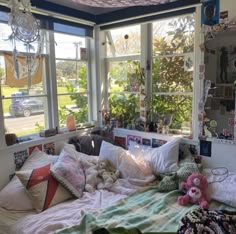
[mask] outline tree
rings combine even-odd
[[[169,92],[167,93],[178,92],[183,93],[188,92],[192,92],[193,88],[192,85],[193,81],[192,72],[186,71],[184,69],[184,56],[158,56],[153,63],[153,92],[154,94],[150,102],[151,112],[157,113],[162,117],[168,114],[173,114],[172,128],[180,128],[183,122],[191,122],[192,97],[181,95],[158,95],[158,92]],[[194,18],[191,16],[187,16],[183,17],[180,17],[171,21],[168,25],[171,29],[165,37],[156,36],[154,39],[153,52],[157,55],[169,55],[179,53],[193,52],[194,40]]]

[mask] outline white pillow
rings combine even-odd
[[[154,174],[158,175],[158,174],[162,173],[166,173],[170,172],[175,171],[178,169],[179,146],[180,139],[176,139],[172,140],[157,148],[153,148],[146,151],[150,154],[149,156],[151,159],[151,166]]]
[[[213,169],[207,168],[203,169],[203,175],[205,175],[209,184],[208,187],[208,192],[211,198],[215,200],[226,204],[236,208],[236,173],[232,172],[228,172],[227,168],[221,167],[223,168],[219,168]]]
[[[30,198],[26,192],[24,187],[20,181],[15,175],[12,180],[0,191],[0,207],[2,207],[8,210],[15,210],[20,211],[33,210],[34,208],[32,204],[32,202]],[[47,155],[47,154],[41,151],[37,148],[35,148],[31,155],[28,157],[20,171],[32,169],[46,165],[50,163],[52,163],[52,164],[57,160],[58,156]]]
[[[114,165],[116,169],[120,171],[121,175],[121,177],[125,179],[134,178],[142,180],[147,176],[142,170],[136,162],[135,163],[134,156],[128,151],[123,149],[123,148],[113,145],[110,143],[103,141],[102,142],[99,155],[100,160],[101,159],[108,160]]]

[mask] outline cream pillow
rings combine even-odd
[[[21,171],[16,172],[16,175],[20,180],[26,189],[32,201],[34,208],[39,212],[46,210],[50,207],[69,199],[74,197],[73,195],[58,182],[51,174],[50,170],[51,164],[47,164],[47,165],[37,168],[31,170]]]
[[[12,180],[0,191],[0,207],[2,207],[8,210],[24,211],[29,210],[33,210],[34,208],[32,202],[30,198],[26,192],[24,187],[20,181],[15,175]],[[28,157],[20,171],[23,170],[31,169],[46,165],[50,163],[52,163],[52,164],[57,160],[58,156],[47,155],[47,154],[43,152],[36,148],[29,157]]]

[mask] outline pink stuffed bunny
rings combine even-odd
[[[178,204],[182,205],[186,205],[188,203],[199,204],[201,208],[206,209],[210,208],[209,207],[209,203],[208,205],[209,200],[207,196],[207,191],[208,183],[206,177],[201,174],[195,173],[188,177],[187,182],[182,182],[181,184],[181,188],[186,190],[187,191],[185,195],[183,196],[179,196],[178,199]]]

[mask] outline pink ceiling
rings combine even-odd
[[[104,7],[108,8],[110,7],[112,8],[117,7],[121,7],[138,6],[157,5],[157,4],[164,3],[173,2],[177,0],[73,0],[73,2],[94,7]]]

